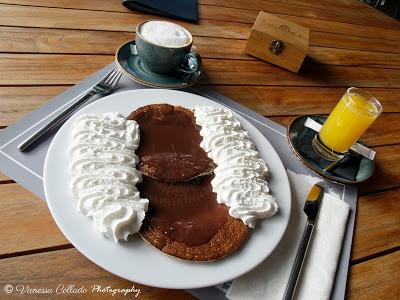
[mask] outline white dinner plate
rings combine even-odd
[[[283,235],[288,223],[290,212],[291,197],[290,188],[286,171],[277,153],[268,141],[257,129],[241,116],[236,114],[242,125],[249,133],[261,154],[262,158],[266,161],[271,173],[270,188],[279,205],[279,212],[271,218],[262,220],[239,249],[230,255],[217,261],[207,262],[190,262],[174,258],[165,254],[150,246],[137,235],[131,237],[128,242],[121,242],[117,244],[112,240],[97,234],[91,219],[80,214],[76,209],[77,202],[72,193],[70,186],[71,179],[68,166],[69,162],[67,150],[71,142],[71,125],[77,116],[88,113],[118,112],[126,116],[138,108],[147,104],[164,103],[183,106],[192,110],[196,105],[208,105],[219,107],[223,106],[209,99],[197,95],[178,91],[158,89],[142,89],[122,92],[105,97],[83,108],[68,120],[59,130],[51,143],[46,157],[44,169],[44,189],[49,208],[57,224],[69,241],[84,255],[96,264],[108,271],[123,278],[139,283],[155,287],[181,289],[206,287],[227,281],[246,273],[264,260],[276,247]]]

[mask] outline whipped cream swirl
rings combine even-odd
[[[128,236],[139,231],[148,207],[148,200],[140,198],[139,192],[135,185],[142,180],[141,173],[135,168],[139,158],[134,154],[139,144],[139,126],[135,121],[127,120],[121,115],[117,113],[105,113],[103,114],[89,114],[80,116],[75,120],[72,130],[72,144],[69,150],[70,162],[69,168],[73,178],[72,183],[72,190],[78,201],[77,209],[84,215],[93,218],[96,229],[105,236],[114,239],[117,243],[119,239],[127,240]]]
[[[241,126],[240,122],[234,117],[231,110],[225,109],[221,109],[208,106],[196,106],[194,112],[196,120],[196,124],[202,127],[200,133],[203,139],[200,145],[208,154],[208,155],[217,165],[214,171],[215,176],[211,183],[214,191],[217,195],[217,199],[218,203],[223,203],[229,207],[229,213],[232,217],[240,219],[249,227],[254,228],[256,223],[257,218],[265,218],[273,216],[278,211],[278,206],[274,197],[269,194],[268,184],[266,180],[268,169],[264,161],[260,156],[248,134]]]

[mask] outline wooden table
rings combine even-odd
[[[354,0],[287,0],[283,1],[200,0],[201,23],[197,25],[182,22],[194,35],[197,48],[203,57],[207,75],[204,84],[248,107],[284,125],[298,114],[328,114],[348,86],[364,87],[383,103],[384,113],[366,134],[364,140],[377,152],[375,173],[372,179],[360,186],[356,226],[351,262],[348,297],[354,299],[399,299],[400,291],[400,151],[400,23]],[[85,77],[113,61],[115,51],[121,43],[133,39],[136,23],[154,16],[130,12],[115,0],[0,0],[0,127],[4,128]],[[80,286],[98,284],[115,288],[129,288],[132,284],[101,269],[81,255],[66,239],[55,224],[44,202],[4,175],[0,173],[0,298],[5,299],[4,284],[19,283],[33,287],[55,287],[59,284]],[[309,56],[298,75],[245,55],[243,49],[252,24],[261,9],[311,28]],[[183,291],[158,289],[135,284],[141,290],[141,299],[188,299],[192,297]],[[96,294],[104,298],[109,298],[109,294]]]

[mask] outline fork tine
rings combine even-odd
[[[122,75],[122,72],[118,72],[117,76],[115,77],[111,83],[111,85],[110,83],[112,89],[115,88],[115,87],[118,83]]]
[[[107,80],[108,81],[117,74],[118,71],[114,69],[110,71],[103,79],[99,84],[107,84]]]
[[[116,78],[120,75],[118,74],[121,73],[117,68],[112,76],[109,76],[111,77],[107,80],[106,84],[111,86],[115,79]]]
[[[111,86],[113,81],[114,81],[114,79],[118,76],[119,72],[118,70],[114,70],[115,72],[106,80],[105,84],[109,86]]]

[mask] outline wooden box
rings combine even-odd
[[[307,52],[309,41],[309,29],[271,14],[267,13],[261,11],[258,16],[253,26],[245,48],[245,52],[251,55],[294,72],[298,72],[305,58]]]

